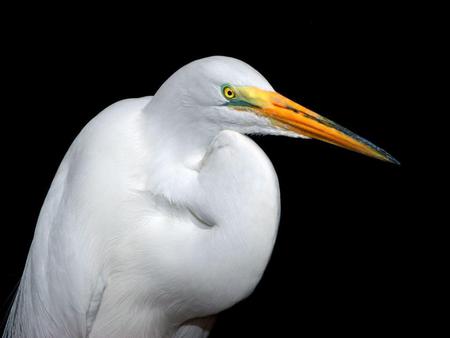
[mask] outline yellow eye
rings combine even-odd
[[[235,98],[236,95],[234,90],[232,90],[234,89],[228,86],[225,86],[223,89],[223,94],[227,99],[231,99]]]

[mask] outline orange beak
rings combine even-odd
[[[230,105],[237,109],[241,109],[250,110],[269,118],[275,126],[292,131],[300,135],[313,138],[353,151],[384,161],[390,162],[396,164],[400,164],[397,160],[385,151],[368,141],[345,128],[299,104],[275,92],[262,90],[254,87],[235,87],[237,97],[236,104],[230,101]]]

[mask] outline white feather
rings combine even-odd
[[[256,144],[241,133],[277,134],[290,136],[294,134],[275,128],[265,119],[248,112],[238,112],[221,106],[220,86],[224,83],[255,86],[268,90],[272,88],[262,76],[243,62],[225,57],[212,57],[189,64],[173,75],[161,88],[155,96],[121,101],[104,110],[85,127],[69,149],[60,166],[42,208],[18,292],[3,337],[206,337],[214,321],[211,316],[231,306],[250,294],[260,279],[270,256],[277,232],[280,208],[277,176],[268,158]]]

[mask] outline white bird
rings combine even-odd
[[[277,232],[280,214],[279,185],[273,166],[262,150],[244,134],[267,134],[318,139],[386,161],[397,163],[389,154],[353,133],[275,92],[267,80],[249,65],[229,57],[208,57],[186,65],[169,78],[153,97],[124,100],[111,105],[89,122],[74,141],[60,165],[41,210],[24,271],[3,336],[14,337],[207,337],[216,314],[247,297],[259,282],[271,254]]]

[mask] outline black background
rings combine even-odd
[[[278,92],[326,116],[384,148],[401,162],[401,167],[381,162],[316,141],[307,141],[276,137],[254,137],[272,161],[279,176],[282,198],[282,215],[278,238],[273,255],[262,281],[250,297],[221,315],[210,337],[278,336],[340,334],[361,336],[419,330],[424,324],[417,316],[422,296],[417,292],[423,245],[419,240],[420,231],[411,219],[416,191],[412,189],[415,147],[410,137],[409,123],[417,114],[406,103],[412,101],[408,89],[415,78],[410,66],[412,51],[417,47],[414,27],[408,23],[408,9],[376,8],[326,9],[316,10],[272,5],[244,10],[236,3],[223,3],[223,8],[195,15],[185,14],[181,20],[170,11],[152,11],[142,8],[127,10],[117,7],[113,14],[86,10],[60,9],[56,14],[38,15],[30,9],[9,25],[6,71],[8,75],[7,110],[3,117],[3,157],[7,173],[3,182],[4,204],[1,244],[3,249],[1,298],[2,318],[6,314],[14,288],[20,277],[41,205],[63,155],[82,127],[103,108],[120,99],[152,95],[170,74],[185,64],[198,58],[214,55],[232,56],[247,62],[263,74]]]

